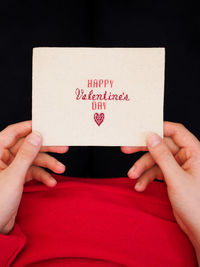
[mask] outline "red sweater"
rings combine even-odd
[[[155,267],[192,267],[197,265],[195,254],[192,246],[186,235],[181,231],[174,219],[165,184],[158,182],[153,182],[144,193],[137,193],[133,188],[135,181],[125,177],[97,179],[89,178],[77,178],[54,175],[59,183],[53,188],[48,187],[34,180],[26,183],[24,187],[24,191],[13,230],[7,235],[0,234],[0,267],[9,266],[18,267],[25,266],[50,267],[54,266],[81,267],[99,266],[110,267],[118,266]]]

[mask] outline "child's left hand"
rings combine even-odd
[[[127,174],[129,178],[134,179],[138,179],[134,189],[140,192],[144,191],[151,182],[156,179],[159,180],[164,180],[164,177],[162,172],[159,166],[157,165],[149,152],[146,152],[142,157],[138,159],[130,169]],[[164,140],[167,145],[174,156],[174,157],[181,167],[184,163],[185,156],[184,155],[185,151],[179,147],[175,144],[171,137],[164,137]],[[131,146],[133,147],[121,147],[121,151],[126,154],[129,154],[141,151],[148,151],[147,147]],[[168,126],[167,125],[171,123],[169,122],[164,122],[164,128]]]

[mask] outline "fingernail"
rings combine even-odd
[[[134,148],[130,146],[121,147],[124,148],[122,149],[126,151],[126,153],[131,153],[133,149]]]
[[[38,146],[39,145],[41,141],[41,137],[40,133],[35,131],[36,132],[32,132],[29,136],[27,140],[28,142],[35,146]]]
[[[54,186],[58,183],[57,182],[53,177],[50,177],[51,185]]]
[[[160,136],[156,134],[154,134],[150,136],[147,141],[149,146],[153,148],[154,147],[158,145],[159,143],[160,145],[161,140],[162,140]]]
[[[135,166],[132,166],[128,172],[128,174],[130,174],[134,172],[135,168]]]
[[[137,190],[143,189],[142,188],[142,184],[139,182],[137,182],[134,188]]]
[[[57,162],[57,166],[60,168],[64,169],[65,167],[65,165],[60,162]]]
[[[140,175],[136,172],[136,168],[134,165],[128,172],[128,177],[131,179],[135,179],[139,177]]]

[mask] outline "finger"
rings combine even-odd
[[[185,151],[187,150],[184,148],[182,148],[175,156],[176,161],[180,164],[178,165],[182,165],[185,161],[187,161],[191,155],[189,151]]]
[[[147,153],[142,156],[142,157],[138,159],[130,169],[127,174],[129,178],[133,179],[137,179],[144,171],[150,168],[154,165],[155,165],[155,162],[150,153]]]
[[[174,156],[180,149],[180,147],[176,145],[172,138],[170,137],[164,137],[164,140],[167,145]]]
[[[148,151],[148,150],[146,146],[122,146],[121,149],[122,152],[126,154],[129,154],[141,151]],[[173,150],[178,150],[179,147],[175,144],[171,138],[167,137],[166,138],[167,144],[171,147],[172,147]]]
[[[65,165],[64,165],[56,159],[53,157],[45,153],[41,152],[37,155],[37,156],[33,162],[33,164],[38,166],[43,167],[50,169],[55,172],[58,173],[63,173],[65,170]]]
[[[7,168],[8,165],[6,164],[1,160],[0,161],[0,170],[5,170],[3,169]]]
[[[41,135],[38,133],[34,132],[30,134],[25,138],[25,139],[14,159],[7,169],[7,172],[9,172],[11,176],[19,177],[20,181],[23,180],[30,166],[38,153],[41,146],[42,140]]]
[[[179,123],[169,122],[165,121],[167,122],[164,122],[164,135],[172,138],[176,145],[177,145],[180,147],[185,147],[192,148],[196,150],[199,149],[200,145],[200,143],[198,139],[187,129],[181,124]]]
[[[2,149],[4,148],[8,148],[14,145],[18,140],[20,138],[30,133],[31,131],[32,126],[31,121],[26,121],[22,122],[10,125],[0,132],[0,149],[1,147],[0,155],[1,157]]]
[[[49,173],[43,169],[39,167],[35,166],[31,166],[31,169],[30,167],[29,171],[26,176],[26,181],[31,181],[29,180],[34,179],[41,182],[46,185],[51,187],[56,185],[57,183],[57,181],[52,177],[50,173]]]
[[[141,192],[145,190],[150,183],[156,179],[161,180],[164,178],[161,170],[158,166],[154,166],[154,167],[145,172],[141,177],[139,177],[137,182],[134,187],[136,191]]]
[[[65,153],[69,150],[69,146],[42,146],[41,150],[39,151],[44,152],[48,152],[61,153]]]
[[[142,156],[142,157],[138,159],[130,169],[128,172],[128,177],[134,179],[135,179],[142,175],[142,173],[153,167],[155,165],[155,161],[152,157],[150,153],[147,153]],[[173,155],[177,153],[179,151],[179,147],[175,144],[171,138],[168,137],[164,139]]]
[[[129,154],[141,151],[146,151],[148,150],[146,146],[122,146],[121,149],[122,152],[126,154]]]
[[[66,153],[69,149],[69,147],[67,146],[42,146],[40,150],[42,152],[47,152],[62,153]],[[23,137],[24,138],[20,138],[14,146],[10,148],[10,150],[14,155],[16,154],[18,150],[25,138]]]
[[[37,156],[33,163],[35,165],[37,165],[43,167],[48,168],[57,173],[63,173],[65,170],[65,166],[53,157],[45,153],[41,152],[37,155]],[[10,150],[14,156],[17,152],[24,138],[21,138],[14,147],[10,148]],[[56,147],[50,152],[64,153],[68,147],[63,147],[59,146],[61,147]],[[42,147],[41,147],[40,151],[42,150],[47,151],[54,147],[43,147],[47,149],[42,149]]]
[[[16,144],[9,148],[10,152],[14,155],[16,155],[20,147],[24,141],[25,137],[23,137],[19,139],[18,140],[16,143]]]
[[[2,155],[1,156],[1,160],[5,163],[7,163],[8,162],[10,157],[10,153],[8,149],[3,149]]]
[[[200,153],[199,153],[196,151],[191,151],[186,148],[182,148],[176,155],[175,158],[179,164],[182,168],[183,169],[192,175],[195,176],[199,177],[199,173],[200,167],[199,169],[200,163]]]
[[[181,168],[173,156],[171,152],[164,141],[159,135],[156,134],[150,135],[147,140],[147,144],[149,151],[151,154],[156,163],[159,165],[167,183],[168,184],[173,184],[181,178],[179,177],[183,177],[185,174],[184,170]]]

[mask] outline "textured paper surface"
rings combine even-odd
[[[70,48],[69,47],[63,48],[42,47],[33,49],[32,119],[32,128],[43,135],[43,145],[59,145],[80,146],[84,145],[91,146],[146,146],[145,141],[148,133],[155,132],[163,137],[163,115],[164,81],[165,48]]]

